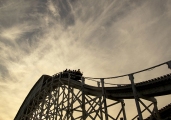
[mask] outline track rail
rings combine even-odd
[[[139,94],[150,97],[161,96],[171,94],[171,74],[168,74],[157,78],[135,84],[137,90]],[[25,99],[17,114],[15,118],[15,120],[18,120],[22,114],[24,114],[26,107],[28,107],[31,103],[32,105],[33,100],[39,92],[43,91],[44,87],[48,87],[48,83],[49,85],[52,81],[52,76],[46,75],[42,75],[40,78],[33,87]],[[105,87],[106,93],[106,98],[114,100],[119,99],[133,99],[134,97],[133,93],[132,92],[131,84],[126,85],[117,87]],[[96,87],[84,84],[84,90],[85,94],[96,96],[100,96],[102,92],[102,88],[100,87]],[[81,89],[81,82],[70,80],[70,86],[77,89]],[[55,78],[53,82],[53,88],[54,90],[57,86],[58,81],[59,83],[59,78]],[[64,82],[63,83],[67,85],[68,84],[68,80],[66,79],[60,79]],[[41,98],[39,98],[40,102],[44,99],[43,98],[42,96],[38,96]],[[38,105],[40,104],[38,103],[36,103],[35,108],[37,104]],[[49,92],[50,94],[50,91]]]
[[[171,103],[167,105],[159,110],[159,113],[161,118],[166,120],[170,120],[171,118]],[[154,120],[156,119],[151,116],[150,116],[147,118],[143,120]],[[151,117],[152,117],[152,118],[151,119]]]

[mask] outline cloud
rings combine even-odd
[[[57,11],[59,11],[57,7],[56,8],[55,4],[52,4],[54,3],[50,0],[47,2],[47,6],[49,10],[55,17],[59,17],[59,12]]]
[[[1,30],[1,34],[0,35],[2,38],[3,39],[9,40],[12,41],[17,41],[19,39],[25,34],[29,33],[33,27],[30,26],[26,24],[17,24],[13,26],[12,26],[9,28],[8,28]]]
[[[51,0],[45,1],[27,1],[19,0],[13,1],[9,0],[2,3],[0,7],[0,52],[1,56],[0,61],[0,85],[4,87],[0,87],[0,95],[3,99],[0,104],[4,104],[4,101],[8,100],[10,104],[6,108],[4,106],[1,110],[5,116],[9,115],[2,109],[4,108],[8,110],[13,102],[17,104],[11,110],[11,115],[9,119],[14,117],[19,107],[30,89],[42,74],[47,74],[51,75],[61,71],[67,68],[72,69],[77,69],[81,68],[85,76],[101,77],[114,76],[134,72],[166,61],[171,59],[170,54],[171,51],[170,46],[170,34],[171,28],[169,25],[171,18],[170,6],[169,1],[142,1],[128,0],[130,1],[109,0],[68,1],[64,0],[52,1]],[[139,75],[138,81],[147,79],[148,76],[153,77],[158,74],[168,72],[166,69],[161,69],[147,75]],[[123,78],[122,83],[126,81],[128,84],[127,78]],[[15,97],[16,94],[16,99],[12,102],[9,100]],[[4,88],[7,92],[2,92]],[[112,79],[110,82],[114,82]],[[120,82],[118,79],[116,82]],[[92,82],[86,81],[88,83]]]
[[[0,64],[0,71],[1,75],[0,76],[2,77],[1,79],[2,81],[4,77],[9,76],[9,71],[8,70],[4,65]]]

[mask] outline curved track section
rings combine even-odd
[[[167,105],[159,110],[159,112],[161,119],[167,120],[171,120],[171,103]],[[149,117],[144,120],[154,120],[156,119],[151,116],[149,116]]]
[[[84,84],[84,87],[83,87],[81,82],[76,81],[69,79],[62,79],[57,78],[47,75],[42,75],[40,78],[31,90],[25,99],[17,114],[15,118],[15,120],[25,119],[25,118],[29,119],[30,114],[35,110],[41,105],[43,104],[44,99],[51,99],[50,98],[51,91],[52,91],[60,87],[65,85],[68,86],[68,81],[70,81],[68,90],[69,89],[72,88],[77,89],[81,91],[84,90],[84,94],[94,96],[101,96],[102,94],[102,88],[100,87],[96,87]],[[168,74],[157,78],[143,82],[142,82],[135,84],[137,90],[139,94],[150,97],[166,95],[171,94],[171,74]],[[131,84],[126,85],[117,87],[105,87],[106,94],[106,98],[113,100],[120,99],[133,99],[134,97],[132,90]],[[43,91],[46,89],[46,90],[44,93]],[[75,97],[75,99],[77,99],[78,100],[79,99]],[[58,93],[58,97],[60,96]],[[50,96],[48,97],[46,98],[46,96]],[[37,99],[36,101],[33,99]]]

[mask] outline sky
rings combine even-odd
[[[35,0],[0,0],[0,107],[0,120],[10,120],[14,118],[19,108],[30,90],[36,82],[43,74],[52,75],[67,69],[81,69],[85,77],[105,77],[121,75],[137,71],[171,60],[171,38],[171,1],[167,0],[127,0],[123,1],[119,0]],[[135,77],[135,82],[139,82],[170,73],[170,71],[165,65],[154,70],[142,73],[136,76]],[[134,112],[130,111],[130,107],[135,104],[134,100],[128,100],[126,104],[127,115],[129,119],[137,114]],[[160,108],[169,103],[171,96],[164,96],[157,98],[159,107]],[[126,78],[122,80],[117,79],[108,81],[107,82],[121,84],[131,82]],[[89,84],[92,82],[87,80],[86,83]]]

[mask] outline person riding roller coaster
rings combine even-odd
[[[67,69],[63,71],[62,74],[62,78],[68,78],[70,73],[70,79],[78,81],[79,79],[80,81],[83,74],[80,72],[80,69],[76,70],[69,70],[71,69],[67,70]]]

